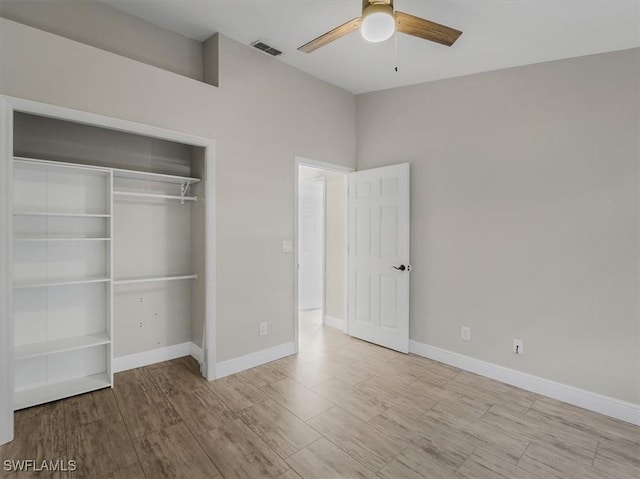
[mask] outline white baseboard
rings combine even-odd
[[[112,371],[116,373],[186,356],[192,356],[202,365],[203,349],[192,342],[186,342],[180,344],[120,357],[114,358],[112,364]],[[217,379],[239,372],[291,355],[296,353],[294,341],[283,344],[216,364]]]
[[[432,346],[410,340],[410,352],[437,361],[447,364],[536,393],[589,410],[634,424],[640,425],[640,405],[624,401],[564,384],[529,374]]]
[[[203,360],[203,352],[202,348],[196,345],[195,343],[191,342],[190,345],[190,356],[191,356],[198,361],[198,363],[202,364]]]
[[[327,315],[325,315],[324,320],[324,324],[327,326],[338,329],[341,331],[345,331],[345,321],[342,319]]]
[[[125,371],[169,360],[176,359],[181,357],[193,355],[191,351],[199,352],[201,357],[201,349],[191,342],[187,342],[179,344],[165,347],[139,353],[113,358],[112,369],[114,373]]]
[[[216,364],[216,375],[218,379],[264,364],[271,362],[296,353],[295,342],[289,342],[273,347],[221,362]]]

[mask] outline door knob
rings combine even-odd
[[[399,267],[393,266],[394,269],[401,271],[405,271],[407,269],[405,265],[400,265]]]

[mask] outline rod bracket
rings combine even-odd
[[[180,194],[181,200],[181,204],[184,204],[185,200],[186,199],[184,199],[190,186],[191,186],[191,182],[189,181],[186,182],[181,184]]]

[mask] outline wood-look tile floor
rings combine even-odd
[[[209,383],[199,376],[195,360],[184,358],[117,374],[112,388],[20,411],[16,415],[16,440],[0,448],[0,468],[6,459],[74,459],[79,464],[76,473],[9,474],[0,469],[0,477],[53,477],[129,479],[188,478],[320,478],[457,478],[591,478],[640,479],[640,427],[625,423],[416,356],[402,355],[349,337],[336,330],[308,321],[301,325],[300,354]]]

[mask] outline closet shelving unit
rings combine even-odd
[[[14,338],[15,384],[14,407],[18,409],[109,386],[113,383],[110,358],[112,345],[111,290],[112,173],[104,169],[89,169],[76,165],[37,161],[16,157],[14,163],[14,264],[15,334]]]
[[[14,156],[14,215],[15,381],[14,408],[19,409],[111,386],[113,382],[113,285],[198,279],[196,274],[190,274],[113,279],[113,202],[115,196],[126,196],[135,199],[157,200],[197,201],[197,197],[188,195],[189,187],[201,180],[194,178]],[[114,188],[117,180],[138,180],[143,185],[162,183],[179,186],[179,194],[161,194],[156,192]]]

